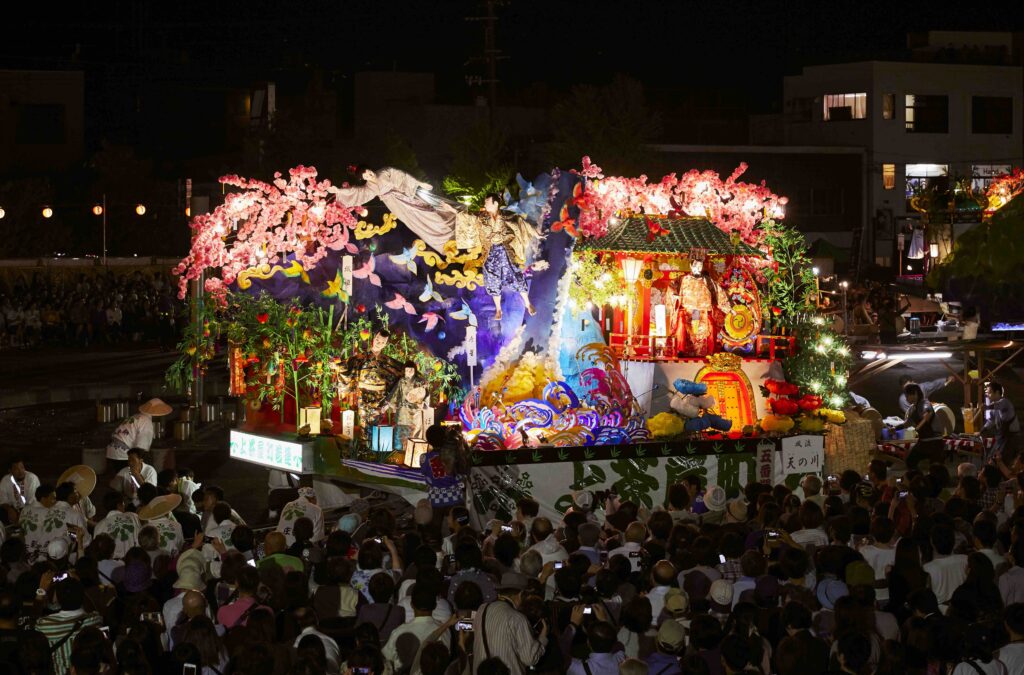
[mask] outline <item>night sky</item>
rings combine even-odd
[[[653,94],[671,97],[683,92],[718,90],[743,98],[754,113],[773,109],[783,74],[807,64],[902,54],[908,31],[934,29],[981,30],[1022,30],[1024,12],[971,9],[961,3],[903,2],[583,2],[517,0],[499,3],[499,45],[510,59],[501,63],[502,95],[514,99],[530,83],[544,82],[554,91],[576,82],[605,82],[617,71],[642,79]],[[219,81],[248,76],[271,77],[276,71],[308,65],[341,72],[389,68],[438,72],[439,95],[454,102],[472,97],[463,78],[480,67],[465,62],[482,49],[482,29],[463,17],[482,13],[483,3],[464,0],[401,2],[278,1],[149,3],[123,1],[69,4],[58,11],[47,3],[22,3],[18,19],[8,6],[0,30],[0,68],[57,68],[76,64],[90,71],[121,68],[161,77]]]

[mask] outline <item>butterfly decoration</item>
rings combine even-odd
[[[400,254],[389,254],[389,256],[394,263],[398,265],[403,266],[414,275],[417,274],[418,268],[415,260],[416,256],[416,252],[415,248],[407,248]]]
[[[648,243],[652,242],[659,236],[663,236],[669,234],[670,230],[666,228],[659,222],[648,217],[645,217],[645,221],[648,227],[647,238]]]
[[[354,254],[358,253],[358,247],[349,240],[349,230],[345,227],[340,228],[339,238],[326,246],[332,250],[336,250],[336,251],[344,249],[347,253]]]
[[[343,302],[348,300],[348,294],[343,290],[344,282],[340,269],[336,271],[336,275],[334,279],[328,282],[327,286],[323,292],[322,290],[322,296],[328,298],[337,298]]]
[[[435,291],[432,282],[428,276],[423,291],[418,298],[420,302],[426,302],[433,299],[439,302],[443,302],[443,299],[439,293]]]
[[[373,286],[381,287],[381,279],[375,272],[375,258],[371,255],[366,263],[358,269],[353,270],[352,274],[354,278],[361,279],[368,279]]]
[[[464,301],[462,301],[462,306],[460,310],[450,313],[451,318],[459,320],[468,320],[469,325],[476,327],[478,324],[477,317],[472,311],[469,305]]]
[[[443,318],[435,312],[429,311],[422,314],[418,323],[426,323],[426,332],[432,331],[436,326],[439,320],[443,322]]]
[[[417,313],[413,305],[400,294],[395,291],[395,298],[392,300],[385,303],[385,306],[390,309],[397,310],[402,310],[411,315],[416,315]]]

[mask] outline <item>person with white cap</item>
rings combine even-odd
[[[129,464],[119,471],[111,483],[111,487],[119,491],[137,507],[140,506],[138,495],[139,488],[146,483],[157,486],[157,473],[154,467],[144,462],[142,449],[133,448],[125,454]]]
[[[7,505],[20,512],[26,505],[35,502],[35,491],[40,485],[40,481],[37,475],[27,470],[22,457],[17,456],[12,459],[9,472],[0,481],[0,505]]]
[[[703,503],[707,510],[702,517],[702,522],[712,524],[721,524],[725,519],[726,507],[728,502],[726,490],[720,486],[714,485],[708,485],[703,496]]]
[[[314,528],[313,542],[318,542],[324,538],[324,521],[322,509],[318,506],[315,492],[312,487],[299,487],[298,492],[298,498],[284,506],[278,525],[276,529],[286,536],[288,546],[292,545],[295,540],[293,533],[295,521],[302,517],[308,518],[313,522]]]
[[[121,422],[112,433],[111,439],[106,448],[106,456],[108,463],[114,472],[120,471],[128,462],[128,451],[134,448],[145,450],[151,449],[154,436],[153,417],[166,416],[174,410],[159,398],[153,398],[140,406],[138,413]]]

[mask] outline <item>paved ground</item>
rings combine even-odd
[[[135,401],[160,396],[172,404],[184,405],[184,399],[168,393],[163,384],[163,372],[174,356],[150,347],[130,349],[99,349],[79,351],[0,351],[0,457],[12,453],[22,454],[31,468],[45,480],[53,480],[67,467],[81,462],[83,449],[104,447],[115,424],[96,422],[96,400],[114,396]],[[266,469],[227,458],[228,430],[223,424],[215,423],[202,427],[194,441],[178,443],[169,438],[161,439],[154,447],[173,447],[177,466],[195,468],[199,481],[223,486],[230,502],[250,522],[259,523],[264,513],[266,496]],[[941,364],[917,362],[896,366],[854,388],[885,415],[897,414],[898,377],[907,373],[921,381],[945,376],[948,372]],[[1024,410],[1024,382],[1020,370],[1007,367],[1001,377],[1012,399]],[[959,411],[963,398],[962,387],[955,383],[932,396]],[[214,370],[209,390],[224,389],[224,372]]]

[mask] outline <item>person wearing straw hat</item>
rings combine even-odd
[[[138,510],[138,516],[144,524],[151,525],[157,529],[160,537],[159,548],[173,558],[181,550],[184,540],[182,528],[171,512],[180,504],[181,496],[176,494],[157,496]]]
[[[52,528],[53,523],[48,517],[51,509],[56,502],[55,490],[52,484],[43,484],[35,490],[35,499],[23,508],[20,515],[19,524],[24,534],[24,540],[27,551],[27,561],[33,564],[52,538],[48,536],[47,526]]]
[[[16,511],[21,511],[26,505],[35,502],[35,491],[40,485],[40,481],[37,475],[27,470],[22,457],[16,456],[11,460],[9,473],[0,480],[0,505],[9,505]]]
[[[95,525],[96,509],[90,498],[95,488],[97,480],[95,471],[87,465],[77,465],[71,467],[64,472],[57,481],[58,485],[67,482],[72,482],[75,486],[75,490],[78,496],[77,502],[72,505],[89,525]]]
[[[283,507],[281,516],[276,530],[285,535],[289,547],[296,541],[293,532],[295,521],[302,517],[308,518],[313,522],[314,530],[312,541],[317,542],[324,538],[324,522],[322,509],[318,506],[314,489],[310,487],[299,487],[298,492],[298,498]]]
[[[50,511],[44,523],[44,527],[52,522],[53,526],[49,533],[51,538],[66,536],[72,539],[76,545],[80,542],[84,548],[91,539],[88,534],[87,523],[81,512],[76,507],[80,497],[77,492],[75,483],[71,481],[66,481],[58,484],[55,491],[56,501]]]
[[[173,409],[159,398],[153,398],[140,406],[138,413],[123,421],[112,433],[111,440],[106,449],[106,457],[111,468],[115,472],[120,471],[128,462],[128,451],[135,448],[150,450],[154,436],[153,417],[158,417],[170,414]]]

